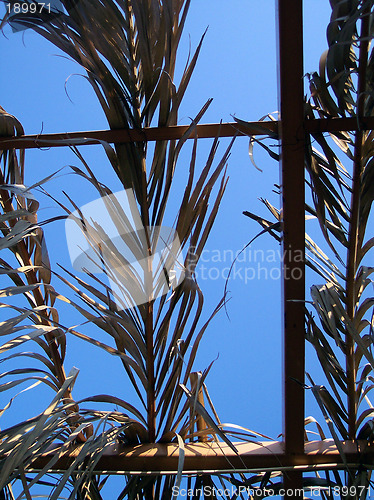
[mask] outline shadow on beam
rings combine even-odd
[[[280,442],[244,443],[235,443],[238,454],[223,443],[195,443],[185,444],[184,473],[215,473],[249,471],[263,471],[267,469],[283,471],[292,469],[309,470],[321,467],[333,469],[344,469],[344,463],[333,440],[306,442],[305,453],[288,455],[284,453],[284,445]],[[178,469],[179,448],[177,444],[145,444],[129,447],[112,444],[105,449],[94,470],[95,473],[118,474],[124,473],[143,474],[176,473]],[[347,465],[354,467],[360,465],[361,467],[374,468],[374,445],[363,441],[358,443],[350,442],[341,442]],[[63,454],[52,467],[50,471],[63,471],[68,469],[79,452],[80,445],[72,450]],[[29,472],[38,471],[47,465],[49,461],[59,453],[59,447],[57,446],[47,453],[37,458],[27,470]]]

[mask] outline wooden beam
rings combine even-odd
[[[302,0],[278,0],[278,58],[280,125],[281,155],[280,169],[282,204],[282,222],[283,226],[282,239],[283,252],[282,273],[283,300],[283,433],[286,456],[300,456],[304,450],[304,383],[305,361],[305,211],[305,190],[304,167],[305,149],[303,67],[303,33]],[[284,498],[303,498],[302,489],[302,475],[300,471],[289,471],[284,474],[284,488],[292,493],[285,493]]]
[[[29,135],[0,138],[0,150],[17,149],[30,149],[60,147],[68,146],[69,144],[78,146],[83,145],[97,144],[101,141],[112,143],[168,140],[181,138],[188,131],[188,126],[179,126],[160,128],[147,128],[139,130],[104,130],[46,134]],[[252,135],[261,136],[278,134],[279,121],[270,121],[266,122],[249,122],[245,124],[231,123],[201,124],[196,126],[198,138],[232,137],[236,134],[243,137]],[[374,130],[374,117],[366,117],[359,121],[355,118],[333,118],[306,120],[303,124],[303,130],[308,133],[323,133],[343,131]],[[193,133],[188,138],[194,138]]]
[[[15,149],[24,149],[58,147],[67,146],[68,144],[81,145],[97,144],[100,141],[105,141],[109,143],[117,143],[151,141],[158,141],[179,139],[188,132],[189,126],[185,125],[168,127],[136,129],[107,130],[49,134],[29,135],[14,137],[0,139],[0,150]],[[188,137],[192,139],[195,135],[199,138],[232,137],[236,135],[265,135],[269,133],[273,134],[277,132],[278,122],[272,122],[249,122],[245,124],[232,123],[198,124]]]
[[[321,467],[342,469],[346,466],[333,440],[306,442],[305,453],[284,454],[284,446],[282,442],[234,443],[238,453],[236,453],[224,443],[193,443],[184,445],[184,473],[203,473],[243,471],[263,471],[267,469],[276,471],[293,470],[311,470]],[[180,450],[178,444],[158,444],[137,445],[132,447],[115,444],[107,446],[104,450],[94,469],[94,473],[121,474],[125,473],[142,474],[176,473],[178,469],[178,463]],[[363,467],[374,468],[374,443],[362,442],[341,442],[347,464],[356,464],[360,463]],[[73,462],[83,445],[79,445],[62,454],[50,471],[65,471]],[[30,466],[24,467],[29,472],[41,470],[61,450],[57,445],[48,452],[35,459]]]
[[[305,120],[304,125],[305,131],[313,134],[317,133],[340,132],[350,132],[361,130],[374,130],[374,117],[363,117],[359,119],[358,117],[352,117],[348,118],[334,118],[312,119]]]

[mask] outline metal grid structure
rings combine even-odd
[[[239,444],[239,454],[235,455],[227,446],[208,443],[186,443],[184,472],[191,472],[234,471],[262,471],[266,469],[277,470],[280,466],[284,472],[284,486],[286,490],[302,488],[302,474],[304,470],[321,467],[342,468],[342,459],[337,447],[330,442],[304,443],[304,394],[305,348],[304,304],[305,296],[305,263],[295,262],[293,256],[305,251],[305,199],[304,156],[306,134],[310,132],[351,131],[358,130],[358,122],[353,118],[304,120],[303,57],[303,33],[302,0],[277,0],[278,36],[278,61],[280,122],[250,123],[245,127],[236,123],[197,125],[196,132],[198,137],[226,137],[236,135],[258,134],[258,127],[274,132],[278,132],[281,143],[281,157],[280,172],[282,191],[283,233],[283,248],[287,250],[283,264],[283,441],[256,445],[247,443]],[[66,145],[58,142],[62,139],[70,139],[72,144],[95,144],[99,140],[115,143],[141,140],[154,141],[180,138],[187,130],[187,125],[167,128],[151,128],[140,130],[119,130],[80,132],[65,134],[50,134],[0,139],[0,149],[51,147]],[[178,467],[178,444],[149,444],[128,448],[112,447],[103,454],[97,465],[97,471],[117,473],[125,472],[142,473],[175,472]],[[366,443],[362,450],[359,443],[341,443],[345,453],[346,464],[353,465],[358,463],[358,457],[366,463],[373,463],[373,448]],[[74,458],[76,450],[60,458],[55,466],[55,470],[64,470]],[[35,461],[35,471],[47,464],[54,449],[48,454]],[[360,129],[374,129],[374,118],[366,118],[360,121]],[[297,279],[286,279],[285,275],[293,277],[292,270],[297,266]],[[285,497],[302,497],[300,492]]]

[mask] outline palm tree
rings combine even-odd
[[[106,222],[116,227],[119,239],[114,242],[104,223],[92,219],[73,200],[56,202],[87,238],[84,280],[68,270],[61,274],[51,271],[42,228],[36,217],[38,203],[31,188],[41,187],[48,179],[44,179],[30,188],[24,186],[24,155],[13,150],[2,152],[1,231],[0,249],[9,256],[1,258],[1,272],[14,283],[0,292],[12,299],[0,305],[9,312],[0,330],[6,341],[0,348],[6,362],[30,360],[41,364],[36,368],[21,365],[2,374],[13,378],[0,386],[2,392],[18,387],[21,383],[44,384],[56,391],[51,402],[42,413],[0,431],[0,498],[15,498],[11,485],[16,483],[27,499],[36,486],[47,485],[54,500],[67,491],[70,498],[100,499],[109,476],[94,474],[94,468],[105,448],[113,443],[133,444],[175,441],[180,447],[180,458],[186,440],[227,439],[216,414],[213,419],[201,404],[201,394],[209,369],[194,375],[193,367],[200,340],[210,321],[200,326],[204,299],[193,273],[213,225],[227,182],[225,167],[232,144],[215,164],[218,139],[214,140],[207,161],[198,172],[196,126],[209,105],[208,101],[180,140],[157,141],[152,151],[146,141],[102,145],[118,181],[118,191],[129,193],[134,201],[130,215],[123,207],[121,195],[110,190],[94,173],[73,141],[65,140],[76,155],[79,166],[72,168],[79,181],[93,186],[105,211]],[[373,114],[373,53],[371,49],[373,0],[331,0],[332,15],[328,30],[329,50],[321,58],[319,73],[310,74],[311,97],[305,104],[306,117],[354,117],[357,122],[356,132],[312,133],[305,154],[308,196],[306,206],[307,216],[318,220],[322,243],[306,235],[308,265],[323,283],[312,287],[310,304],[306,308],[306,337],[315,349],[325,375],[324,385],[317,385],[309,375],[310,384],[328,428],[344,458],[341,440],[373,440],[373,407],[370,401],[374,363],[372,351],[373,327],[370,254],[374,241],[369,235],[372,200],[373,132],[364,130],[365,118]],[[8,14],[9,20],[31,27],[81,65],[105,113],[110,129],[140,129],[152,125],[163,127],[177,125],[178,111],[201,48],[202,39],[176,88],[174,81],[176,56],[190,0],[129,1],[63,0],[61,12],[42,11],[35,17]],[[71,334],[119,358],[138,399],[136,406],[114,395],[95,395],[76,402],[72,388],[79,372],[75,369],[66,375],[64,368],[66,334]],[[363,498],[369,494],[370,474],[365,464],[349,465],[343,474],[321,470],[315,478],[305,477],[305,485],[323,487],[338,485],[343,498]],[[177,476],[126,476],[118,498],[172,499],[174,486],[181,483],[182,459]],[[163,233],[180,152],[190,135],[195,134],[186,185],[177,211],[174,227]],[[57,310],[60,299],[68,303],[104,335],[89,336],[61,322]],[[258,485],[264,497],[264,486],[281,487],[276,470],[250,476],[237,475],[218,478],[238,486]],[[281,219],[280,211],[265,201],[276,223],[249,212],[245,213],[278,239]],[[47,475],[61,454],[75,445],[77,457],[57,480]],[[22,135],[24,130],[15,118],[1,110],[1,136]],[[58,443],[58,451],[39,473],[31,474],[33,460]],[[158,267],[153,257],[160,242],[169,251]],[[110,404],[121,411],[87,409],[86,403]],[[75,294],[75,299],[54,289],[59,280]],[[193,485],[213,485],[212,477],[195,476]],[[93,273],[94,266],[106,273],[113,287]],[[172,266],[184,278],[179,284],[173,279]],[[322,491],[325,499],[336,498],[336,491]],[[178,245],[171,251],[170,237],[178,236]],[[133,263],[143,259],[147,262],[140,270]],[[12,406],[12,396],[2,413]],[[326,435],[319,424],[321,440]],[[213,314],[223,306],[224,297]]]
[[[17,313],[2,324],[2,334],[10,337],[1,348],[5,361],[26,356],[41,363],[42,367],[11,370],[4,374],[15,377],[2,391],[29,380],[45,383],[57,393],[43,413],[4,430],[0,433],[2,464],[0,486],[3,496],[13,498],[10,485],[15,479],[20,482],[26,497],[62,453],[75,443],[81,443],[78,456],[52,489],[51,498],[58,498],[64,488],[70,489],[70,498],[101,498],[100,491],[107,480],[91,473],[104,448],[114,442],[130,444],[176,441],[183,447],[183,441],[196,439],[197,410],[204,413],[210,428],[199,425],[199,439],[206,439],[209,433],[227,439],[194,396],[203,390],[207,370],[192,377],[194,361],[200,341],[209,321],[200,325],[204,299],[194,275],[194,270],[209,235],[227,183],[225,168],[232,143],[215,165],[218,139],[214,140],[205,164],[201,170],[196,165],[197,137],[195,133],[187,181],[170,235],[178,235],[178,246],[174,248],[163,229],[180,152],[209,105],[208,101],[180,140],[158,141],[149,155],[147,141],[116,144],[114,148],[102,142],[110,166],[118,178],[118,189],[131,195],[133,202],[129,212],[124,209],[121,198],[96,177],[79,150],[67,140],[82,166],[72,168],[80,182],[92,184],[105,211],[105,225],[89,217],[71,200],[68,206],[56,200],[65,213],[83,232],[89,248],[85,255],[85,266],[91,260],[117,286],[111,287],[87,269],[85,280],[66,270],[65,275],[53,274],[72,290],[79,299],[61,296],[51,284],[51,272],[42,230],[35,217],[38,205],[31,188],[24,188],[24,158],[13,150],[2,153],[3,167],[1,189],[3,246],[13,254],[17,262],[2,260],[2,271],[15,283],[3,293],[24,295],[27,304],[7,306]],[[182,0],[103,2],[87,0],[74,3],[66,0],[59,14],[42,10],[37,17],[10,12],[7,21],[31,27],[81,65],[103,109],[111,129],[141,129],[152,124],[162,127],[177,125],[178,110],[198,57],[202,40],[185,69],[178,87],[174,83],[176,56],[190,1]],[[75,402],[72,389],[78,374],[76,369],[65,375],[64,362],[67,332],[118,357],[139,401],[136,406],[115,396],[97,395]],[[128,477],[120,498],[172,498],[172,485],[181,480],[179,475],[168,477]],[[57,303],[61,300],[69,303],[91,324],[102,330],[110,340],[104,342],[62,324],[57,313]],[[59,452],[42,471],[31,478],[27,473],[34,459],[56,442],[60,443]],[[2,135],[24,134],[15,118],[2,111]],[[84,405],[89,402],[109,403],[122,411],[88,410]],[[154,254],[160,243],[170,252],[156,264]],[[107,233],[107,223],[117,228],[119,245]],[[184,279],[178,284],[171,279],[172,264]],[[20,351],[30,339],[35,341],[32,352]],[[147,263],[139,271],[133,262],[143,260]],[[223,306],[223,298],[211,317]],[[18,336],[19,329],[28,331],[25,335]],[[123,254],[124,246],[132,257]],[[41,187],[45,179],[32,187]],[[140,229],[133,220],[140,221]]]

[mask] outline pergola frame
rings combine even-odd
[[[346,442],[341,445],[345,453],[345,465],[338,450],[332,441],[320,441],[304,444],[305,319],[304,315],[305,287],[305,262],[296,261],[295,256],[305,252],[305,189],[304,168],[305,140],[307,133],[374,129],[374,118],[365,118],[358,123],[355,118],[342,118],[305,120],[304,115],[303,27],[302,0],[277,0],[278,36],[278,63],[280,122],[253,122],[246,125],[234,123],[197,125],[194,136],[210,138],[240,135],[265,135],[266,131],[278,133],[281,143],[280,172],[282,191],[283,236],[284,259],[282,263],[283,273],[283,442],[246,443],[236,444],[239,453],[235,454],[227,445],[207,443],[190,443],[185,445],[184,473],[210,473],[247,471],[284,470],[284,488],[296,492],[284,494],[288,498],[302,497],[302,472],[319,468],[343,468],[348,464],[352,466],[365,463],[367,468],[373,468],[374,450],[366,443]],[[164,128],[151,128],[139,130],[112,130],[24,136],[0,139],[0,149],[20,149],[67,146],[67,142],[76,145],[97,144],[98,140],[112,143],[134,141],[154,141],[180,138],[187,130],[187,125]],[[114,473],[170,473],[178,471],[178,444],[150,444],[131,447],[112,446],[105,450],[94,471]],[[76,449],[61,456],[54,466],[54,470],[65,470],[80,450]],[[35,470],[41,470],[59,450],[55,449],[34,461]]]

